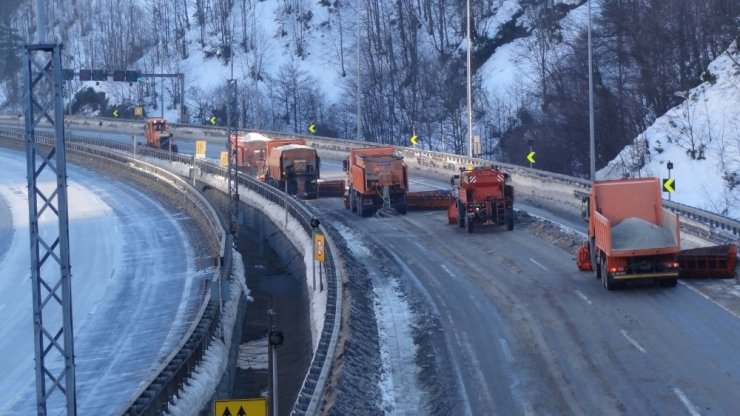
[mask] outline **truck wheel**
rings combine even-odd
[[[458,225],[461,229],[465,227],[465,219],[466,213],[464,208],[460,201],[458,201],[457,204],[457,221]]]
[[[514,228],[514,214],[513,210],[509,210],[511,211],[508,211],[507,220],[507,229],[508,231],[512,231]]]
[[[602,282],[605,288],[610,291],[614,290],[616,287],[616,283],[613,278],[608,271],[608,265],[605,259],[602,259],[601,266]]]
[[[473,221],[470,216],[466,215],[465,218],[465,227],[468,233],[473,233],[474,229],[473,225]]]
[[[601,266],[597,256],[595,246],[594,239],[589,239],[589,253],[592,266],[594,268],[595,274],[596,279],[601,280]]]
[[[349,207],[352,213],[357,211],[356,198],[354,190],[351,190],[349,196]]]
[[[356,202],[357,208],[357,212],[360,217],[364,217],[364,213],[362,197],[358,195],[357,196]]]

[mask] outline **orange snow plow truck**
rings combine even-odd
[[[407,167],[401,155],[397,155],[394,148],[390,146],[350,149],[349,157],[345,159],[343,168],[347,175],[347,180],[345,192],[345,207],[350,209],[361,217],[369,215],[381,208],[392,208],[402,215],[407,213],[407,203],[406,196],[408,189],[408,178]]]
[[[248,174],[253,177],[264,175],[267,144],[271,139],[258,133],[251,132],[247,133],[232,134],[231,139],[232,147],[236,149],[237,169]]]
[[[488,225],[505,225],[510,232],[514,227],[514,214],[513,210],[514,194],[514,187],[508,184],[510,178],[508,174],[501,171],[495,166],[482,166],[469,169],[460,168],[460,174],[451,178],[452,191],[448,207],[448,220],[449,224],[457,223],[459,227],[464,228],[470,233],[474,232],[475,224]]]
[[[284,190],[290,195],[296,195],[301,198],[308,199],[315,199],[318,195],[317,181],[319,177],[320,159],[315,149],[305,145],[305,139],[274,139],[267,142],[267,157],[265,167],[264,181],[269,184],[279,189]]]
[[[173,135],[169,130],[168,124],[166,120],[161,118],[149,118],[145,124],[145,131],[144,135],[148,146],[158,149],[174,152],[178,152],[178,147],[175,143]]]
[[[601,280],[604,287],[609,291],[629,280],[650,279],[662,286],[675,286],[679,273],[678,254],[680,250],[679,224],[677,215],[663,207],[659,179],[655,178],[594,181],[582,213],[588,224],[588,242],[579,249],[577,259],[579,270],[595,270],[596,278]]]

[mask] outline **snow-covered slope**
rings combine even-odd
[[[685,94],[686,100],[657,119],[643,134],[636,138],[633,145],[627,147],[603,169],[596,174],[600,178],[643,177],[648,176],[668,178],[667,164],[672,161],[673,169],[670,176],[675,178],[675,192],[671,197],[673,201],[740,219],[740,55],[737,44],[732,44],[728,50],[709,65],[707,72],[716,77],[716,82],[705,82]]]

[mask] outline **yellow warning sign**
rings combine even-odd
[[[319,261],[319,262],[323,263],[325,259],[325,249],[326,251],[325,242],[325,238],[323,234],[316,232],[314,235],[314,251],[315,257],[314,255],[315,260]]]
[[[667,192],[671,193],[675,192],[676,185],[675,184],[675,178],[666,178],[668,179],[663,179],[663,192]]]
[[[206,141],[204,140],[197,140],[196,143],[195,157],[198,158],[205,158],[206,148]]]
[[[214,416],[267,416],[267,398],[258,398],[256,399],[243,399],[221,400],[214,400]]]
[[[220,165],[223,167],[228,167],[228,152],[226,151],[222,151],[220,154]]]
[[[135,106],[134,109],[134,115],[137,117],[142,117],[143,115],[143,107],[141,106]]]

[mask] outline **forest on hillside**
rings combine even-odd
[[[65,43],[64,65],[71,68],[136,68],[142,71],[177,71],[181,61],[195,55],[227,65],[233,61],[243,76],[239,83],[239,120],[245,128],[298,131],[310,122],[320,125],[322,135],[355,139],[357,134],[357,86],[359,73],[362,139],[406,146],[413,131],[426,147],[467,154],[466,63],[466,0],[170,0],[50,0],[45,2],[50,36]],[[585,0],[472,0],[472,68],[477,71],[501,46],[520,41],[518,62],[522,65],[522,82],[505,91],[488,92],[483,86],[491,82],[478,74],[473,78],[474,132],[482,137],[483,157],[518,163],[532,141],[541,153],[559,154],[540,163],[539,168],[583,177],[588,171],[588,134],[588,71],[586,23],[575,28],[562,26],[563,18]],[[740,35],[740,3],[733,0],[602,0],[594,3],[593,50],[597,150],[597,168],[602,166],[643,131],[658,116],[681,101],[681,94],[702,82],[713,82],[707,66]],[[22,45],[35,37],[35,0],[7,0],[0,7],[0,87],[7,111],[19,111],[22,95],[21,59]],[[208,89],[193,83],[186,87],[186,103],[191,120],[205,122],[210,114],[227,111],[224,86]],[[320,52],[338,75],[339,98],[331,101],[302,64]],[[146,82],[138,88],[111,94],[99,103],[104,116],[107,100],[132,105],[142,101],[157,108],[159,84]],[[270,17],[256,14],[262,2],[273,4]],[[276,70],[271,64],[277,54],[288,55]],[[271,19],[272,32],[257,24],[257,19]],[[179,85],[174,82],[164,86],[176,98]],[[164,105],[171,107],[180,104],[172,100]],[[78,102],[75,111],[87,108]]]

